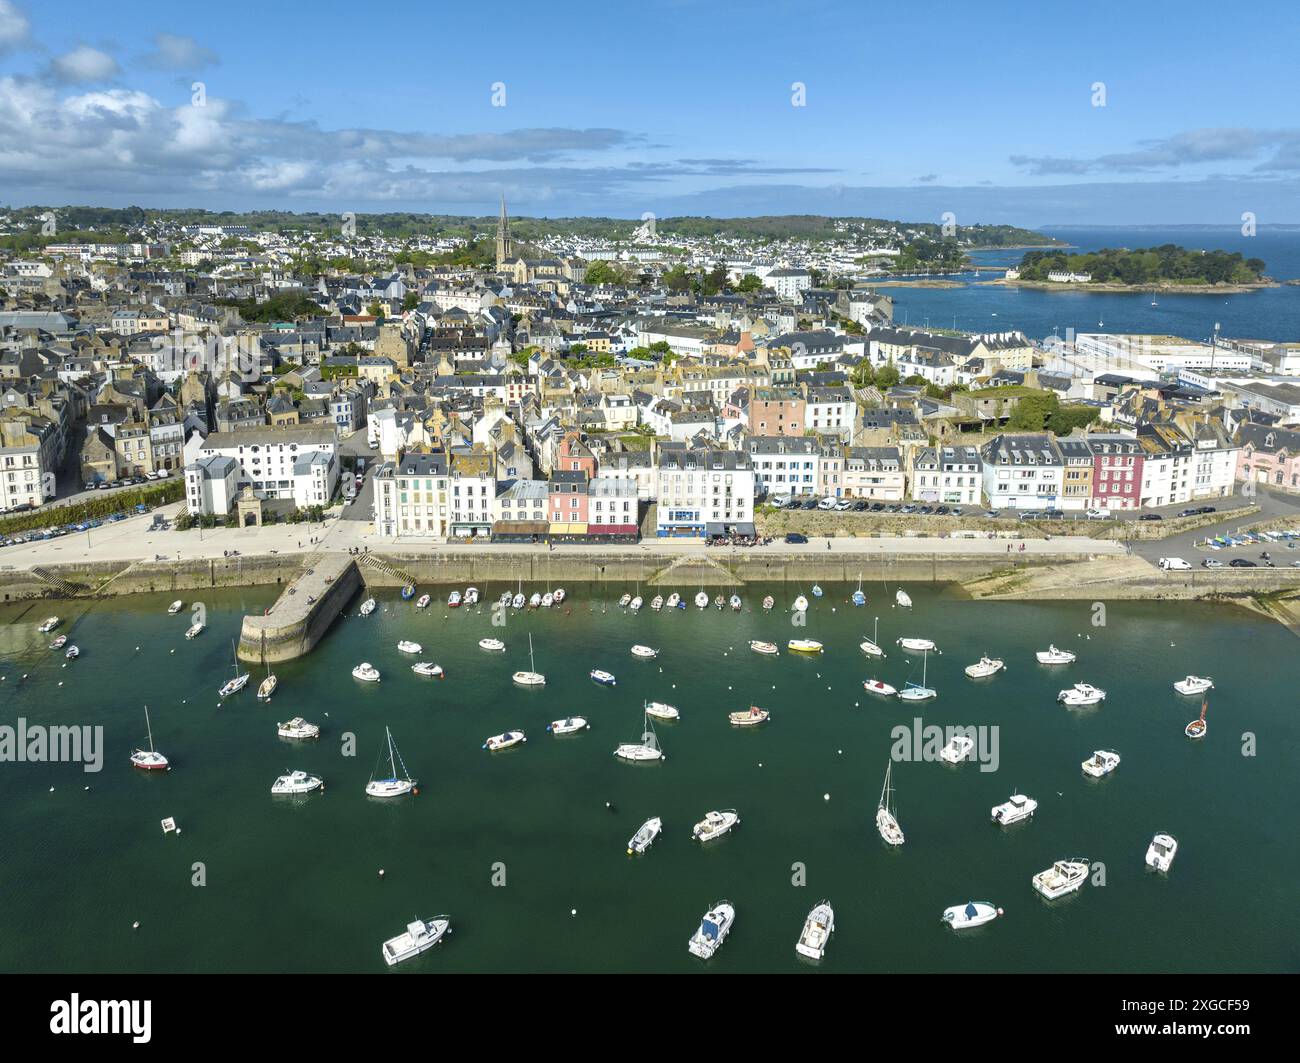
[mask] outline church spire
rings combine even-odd
[[[502,193],[496,236],[496,266],[498,270],[502,270],[513,256],[513,248],[509,230],[509,224],[504,196]]]

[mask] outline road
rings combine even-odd
[[[1258,550],[1249,553],[1249,548],[1240,548],[1210,552],[1196,545],[1217,535],[1235,532],[1243,525],[1285,517],[1293,517],[1300,528],[1300,495],[1290,495],[1265,489],[1258,492],[1255,498],[1224,500],[1237,502],[1236,509],[1249,505],[1258,505],[1260,511],[1245,518],[1226,511],[1223,519],[1213,524],[1171,536],[1166,539],[1133,541],[1129,544],[1134,554],[1154,563],[1162,556],[1182,557],[1198,564],[1201,557],[1215,556],[1226,562],[1234,556],[1244,556],[1254,560]]]

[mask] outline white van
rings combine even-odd
[[[1190,570],[1192,567],[1190,563],[1184,559],[1177,557],[1161,557],[1158,562],[1159,568],[1163,570]]]

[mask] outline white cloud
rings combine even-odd
[[[155,35],[155,50],[145,55],[141,60],[144,65],[158,69],[191,71],[219,63],[219,57],[211,50],[198,44],[194,38],[162,32]]]
[[[24,47],[30,43],[30,23],[23,11],[11,0],[0,0],[0,55]]]
[[[111,55],[83,44],[70,52],[52,59],[49,70],[50,75],[64,84],[80,84],[106,81],[120,74],[120,68],[116,60]]]

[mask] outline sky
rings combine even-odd
[[[675,0],[454,3],[389,0],[384,4],[149,0],[0,0],[0,204],[176,207],[491,214],[503,194],[513,215],[570,216],[821,214],[1012,224],[1239,224],[1247,212],[1261,225],[1300,222],[1300,95],[1293,59],[1300,41],[1300,3],[1259,0],[1228,6],[1201,0],[1030,4],[1011,0],[874,2]]]

